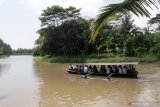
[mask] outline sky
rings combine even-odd
[[[36,33],[40,28],[40,24],[41,24],[38,18],[39,18],[41,13],[42,13],[42,10],[49,6],[55,5],[59,5],[65,7],[74,6],[77,8],[82,8],[81,13],[83,17],[94,17],[97,15],[99,8],[107,4],[116,3],[122,2],[124,0],[0,0],[0,38],[6,43],[10,45],[11,45],[12,49],[24,48],[29,49],[34,47],[35,45],[35,40],[40,36]],[[135,19],[135,23],[137,26],[142,27],[146,26],[147,18],[138,18],[135,16],[132,17]],[[157,10],[152,12],[153,16],[159,11]]]

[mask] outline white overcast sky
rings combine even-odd
[[[82,16],[84,16],[95,17],[100,7],[101,7],[107,4],[116,3],[123,1],[124,0],[0,0],[0,15],[1,13],[0,22],[0,38],[6,43],[10,44],[13,49],[22,48],[33,48],[35,40],[38,38],[38,34],[36,32],[39,28],[40,30],[40,22],[38,18],[40,15],[43,9],[44,9],[49,6],[54,5],[59,5],[65,7],[74,6],[78,8],[82,8],[81,12]],[[134,16],[135,22],[138,26],[142,27],[146,26],[147,19],[145,18],[138,18]],[[158,11],[159,10],[157,10],[152,12],[154,16]]]

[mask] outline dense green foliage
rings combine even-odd
[[[135,59],[138,59],[134,57],[141,57],[141,61],[146,61],[144,60],[150,61],[156,59],[156,60],[160,58],[160,50],[159,52],[160,44],[160,33],[156,32],[152,32],[147,28],[141,29],[134,25],[134,20],[132,19],[130,14],[125,15],[123,14],[118,14],[117,17],[111,20],[104,26],[103,26],[98,35],[94,44],[89,42],[91,36],[91,32],[89,28],[91,24],[92,20],[83,19],[80,15],[80,10],[73,7],[65,8],[58,6],[52,6],[43,11],[41,15],[40,20],[42,24],[42,28],[38,32],[40,36],[39,37],[36,42],[37,46],[33,50],[33,54],[37,56],[45,56],[47,55],[56,57],[55,58],[51,58],[55,61],[65,59],[69,62],[68,57],[72,60],[77,58],[72,56],[81,56],[82,59],[76,59],[82,62],[90,56],[94,55],[93,59],[96,53],[96,58],[110,58],[104,56],[113,55],[114,58],[124,57],[122,60],[132,56]],[[153,22],[153,17],[149,22],[149,23]],[[151,60],[147,58],[152,56]],[[57,56],[62,56],[58,58]],[[145,58],[142,56],[146,56]]]
[[[40,36],[36,42],[38,46],[32,50],[34,50],[34,55],[46,55],[44,54],[53,55],[68,55],[66,56],[75,55],[81,55],[89,53],[91,53],[91,48],[93,48],[89,45],[90,33],[89,27],[90,21],[87,20],[79,16],[80,13],[79,12],[80,10],[73,7],[65,8],[64,8],[57,6],[53,6],[43,11],[42,15],[40,18],[42,24],[42,28],[37,32],[41,35]]]
[[[32,49],[24,49],[20,48],[16,50],[12,50],[12,54],[15,55],[32,55]]]
[[[11,54],[12,51],[11,46],[5,43],[4,43],[2,39],[0,39],[0,56],[4,55],[8,55],[7,56]]]
[[[152,55],[154,55],[152,54],[160,56],[159,55],[158,47],[160,42],[160,33],[156,32],[151,32],[146,30],[147,28],[144,30],[137,27],[133,24],[134,20],[132,20],[130,15],[120,15],[120,16],[105,27],[103,27],[101,32],[99,33],[102,34],[102,35],[98,37],[96,43],[98,42],[98,47],[103,47],[101,50],[102,53],[109,54],[109,53],[116,54],[122,54],[126,56],[141,56],[150,54]],[[101,33],[102,32],[105,32],[106,36]]]

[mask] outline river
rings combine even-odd
[[[92,77],[89,79],[84,79],[79,75],[68,74],[65,70],[69,64],[47,63],[40,63],[35,60],[32,56],[11,56],[5,59],[0,59],[0,107],[112,107],[151,107],[149,106],[156,107],[160,107],[160,64],[141,64],[136,67],[139,72],[138,79],[118,78],[112,78],[112,80],[108,80],[104,77]]]

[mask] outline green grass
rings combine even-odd
[[[141,62],[147,62],[151,63],[152,62],[156,62],[160,61],[160,57],[157,55],[145,55],[146,56],[142,56],[140,59]]]
[[[38,60],[41,61],[49,62],[54,63],[52,62],[61,63],[73,63],[80,62],[78,63],[82,62],[85,62],[85,57],[81,57],[67,56],[53,56],[55,57],[49,56],[44,56],[42,57],[38,57]]]
[[[139,59],[138,58],[130,57],[124,57],[114,56],[116,57],[102,58],[96,59],[98,58],[87,59],[86,62],[134,62],[138,61],[139,63]]]
[[[148,62],[146,63],[156,62],[160,61],[160,58],[154,55],[147,55],[139,57],[128,57],[121,55],[112,55],[114,54],[107,55],[103,55],[99,56],[92,54],[94,55],[84,56],[48,56],[48,55],[41,57],[36,58],[40,61],[55,63],[80,63],[95,62]]]
[[[6,55],[0,55],[0,59],[7,57]]]

